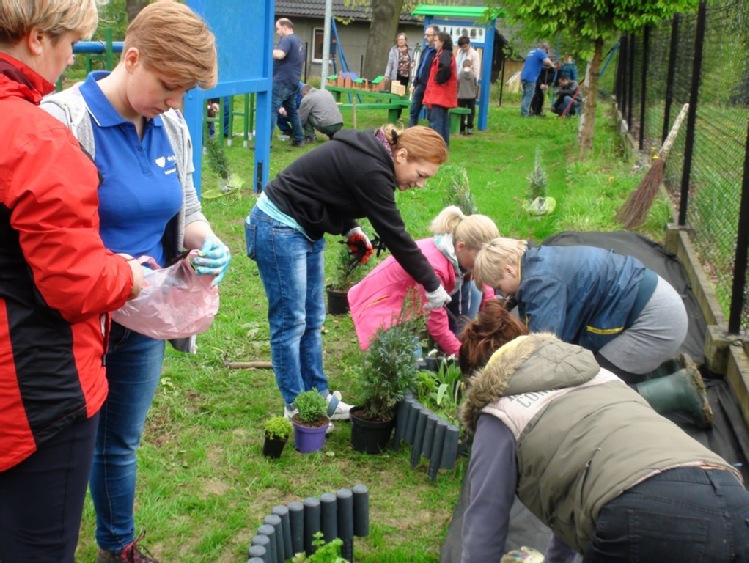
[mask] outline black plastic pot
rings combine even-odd
[[[266,433],[264,442],[262,450],[262,455],[271,458],[279,458],[281,455],[286,444],[287,440],[276,438],[270,438]]]
[[[349,307],[347,295],[347,291],[334,290],[329,284],[326,288],[327,296],[327,313],[333,315],[342,315],[349,312]]]
[[[373,421],[360,418],[358,414],[361,409],[359,407],[355,407],[350,410],[351,434],[351,442],[352,448],[356,451],[368,454],[378,454],[387,449],[395,422],[394,418],[388,421]]]

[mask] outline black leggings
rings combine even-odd
[[[599,366],[613,373],[623,380],[626,383],[631,386],[644,380],[644,376],[635,374],[624,370],[615,365],[598,352],[594,352],[594,356]]]
[[[75,421],[39,447],[35,453],[17,465],[0,473],[0,560],[4,563],[73,563],[78,537],[90,470],[99,415]]]

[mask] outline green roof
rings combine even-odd
[[[478,19],[484,16],[487,11],[487,7],[483,6],[452,6],[425,4],[420,4],[412,11],[412,15],[429,16],[448,18]],[[500,15],[504,12],[500,7],[499,9]]]

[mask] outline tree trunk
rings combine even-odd
[[[383,74],[387,63],[389,50],[395,42],[395,37],[404,0],[372,0],[372,15],[363,69],[363,77],[372,79]]]
[[[603,49],[603,38],[599,37],[594,41],[594,55],[592,60],[590,70],[590,83],[585,100],[583,116],[584,120],[580,141],[580,153],[581,159],[585,159],[588,152],[592,150],[597,107],[598,81]]]
[[[126,0],[126,7],[128,18],[128,22],[132,22],[132,21],[143,8],[149,4],[149,0]]]

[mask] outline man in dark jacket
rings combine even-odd
[[[426,28],[424,35],[425,46],[415,73],[412,85],[412,95],[410,112],[408,126],[410,127],[418,124],[419,118],[423,105],[423,99],[426,88],[433,59],[436,53],[434,46],[434,38],[438,30],[437,26],[431,25]]]
[[[558,115],[576,115],[579,113],[581,97],[577,81],[571,79],[567,73],[561,72],[559,78],[559,82],[555,92],[556,98],[552,108],[553,112]]]

